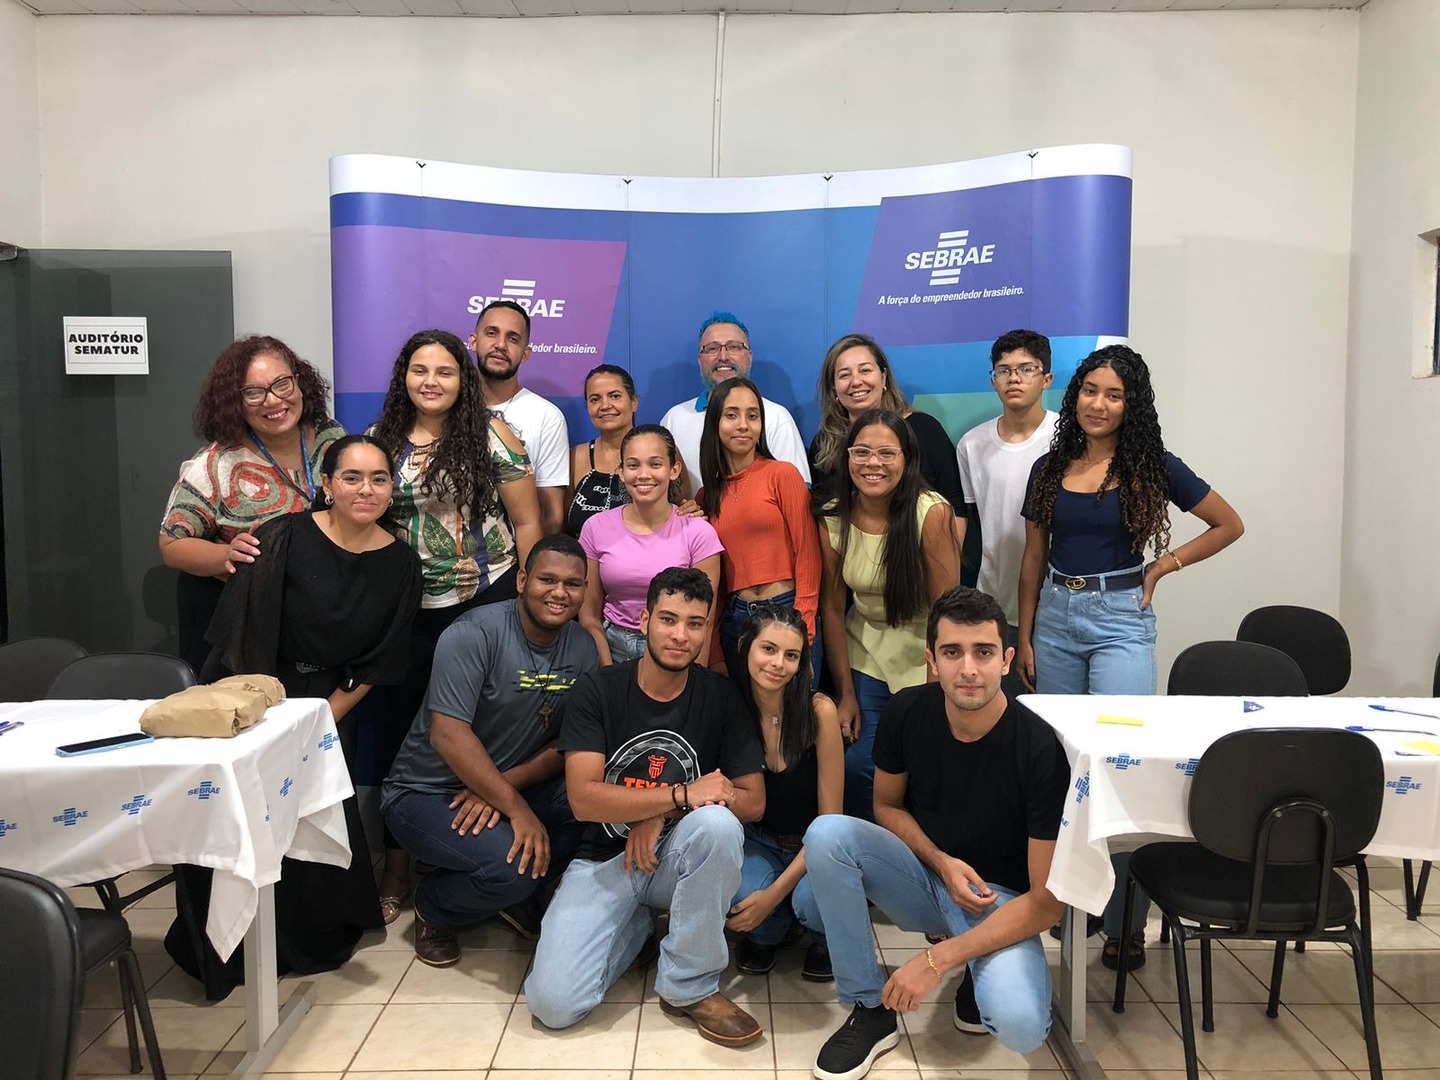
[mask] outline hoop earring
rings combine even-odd
[[[324,503],[327,508],[333,505],[333,495],[327,491],[324,498]]]

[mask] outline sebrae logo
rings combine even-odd
[[[470,314],[477,315],[488,305],[498,300],[509,300],[517,304],[534,319],[563,319],[567,299],[537,297],[537,279],[504,278],[498,295],[473,295],[468,299],[467,309]]]
[[[962,266],[991,264],[994,259],[995,245],[969,246],[969,229],[940,232],[933,250],[909,252],[905,257],[904,266],[907,271],[924,270],[930,273],[929,284],[931,288],[955,285],[960,281]]]

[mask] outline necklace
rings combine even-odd
[[[315,495],[312,467],[305,438],[303,426],[299,431],[300,448],[306,487],[302,490],[289,471],[281,467],[273,455],[253,429],[250,432],[251,437],[262,454],[290,486],[312,503]]]
[[[536,712],[542,731],[549,733],[551,719],[558,703],[553,672],[559,638],[551,645],[547,665],[543,674],[532,643],[526,634],[517,603],[516,616],[520,637],[524,642],[532,664],[528,671],[522,670],[518,681],[520,690],[539,691],[540,695]]]
[[[780,715],[771,715],[767,717],[773,727],[778,728],[780,725],[781,719]]]

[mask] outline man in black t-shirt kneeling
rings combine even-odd
[[[764,1033],[754,1018],[719,992],[719,979],[729,960],[723,922],[738,887],[743,856],[743,823],[758,820],[764,811],[763,752],[750,715],[733,682],[694,663],[710,640],[713,590],[708,576],[694,568],[669,568],[653,578],[639,625],[647,644],[642,658],[581,677],[564,701],[559,748],[564,755],[567,791],[575,819],[591,823],[544,917],[533,968],[525,984],[527,1008],[547,1028],[566,1028],[583,1019],[631,964],[652,931],[652,908],[669,909],[669,932],[660,943],[655,986],[663,1012],[693,1020],[705,1038],[726,1046],[746,1046]]]
[[[1057,921],[1064,907],[1045,889],[1069,783],[1069,767],[1054,732],[1030,711],[1008,700],[999,687],[1015,653],[1004,645],[1005,615],[992,596],[959,585],[937,599],[928,618],[926,654],[933,682],[894,695],[875,736],[874,824],[842,816],[817,817],[805,836],[807,871],[814,889],[796,913],[803,924],[827,937],[840,1003],[855,1005],[850,1017],[821,1047],[813,1072],[821,1080],[859,1080],[876,1058],[899,1043],[896,1011],[914,1011],[950,969],[966,966],[956,998],[955,1024],[962,1032],[994,1035],[1010,1049],[1026,1053],[1043,1043],[1050,1029],[1050,979],[1039,934]],[[948,937],[902,965],[887,981],[875,954],[867,897],[903,929]]]

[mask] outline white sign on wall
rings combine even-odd
[[[102,374],[107,375],[128,374],[149,375],[147,318],[143,316],[65,316],[63,320],[66,373],[70,375]]]

